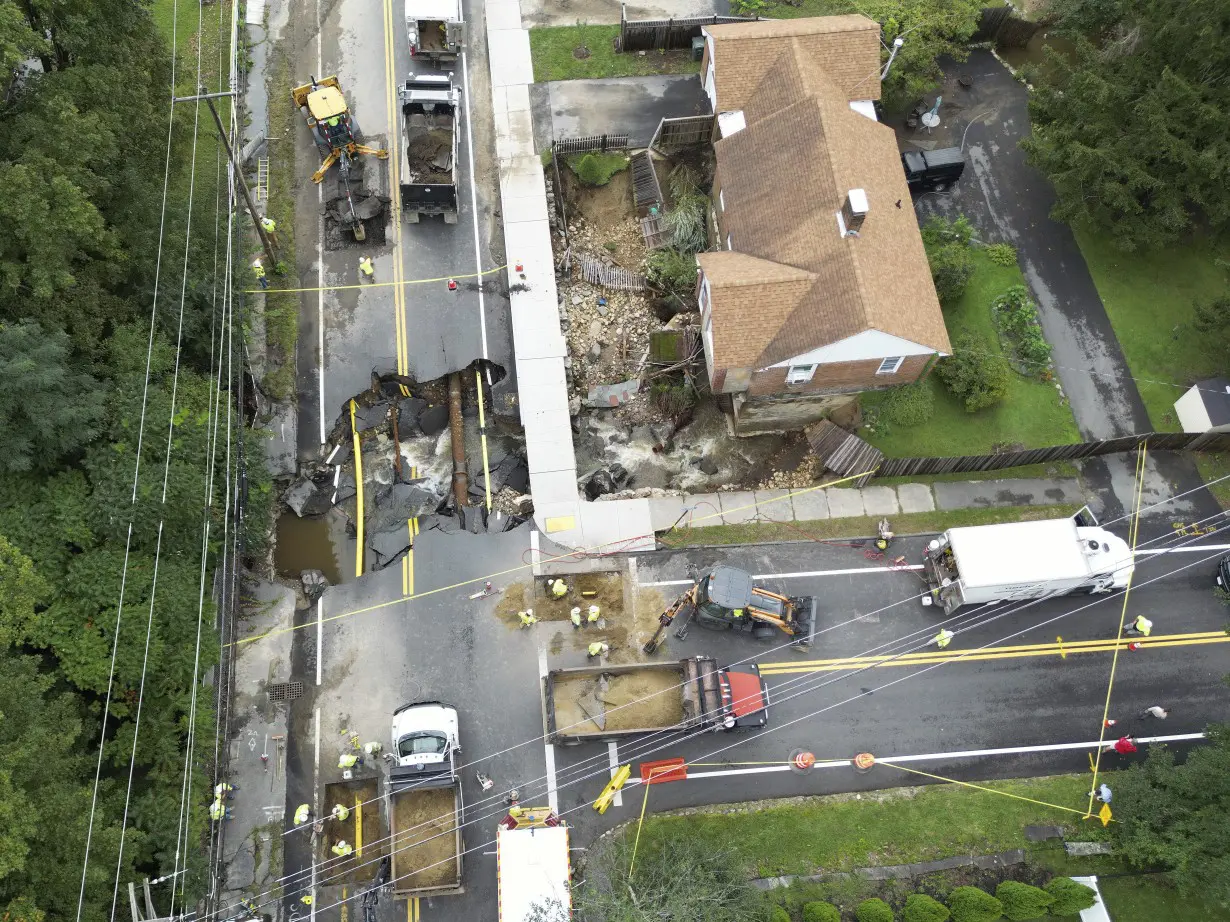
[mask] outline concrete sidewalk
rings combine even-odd
[[[519,280],[525,289],[510,292],[513,335],[521,420],[525,435],[536,525],[555,543],[569,549],[610,547],[618,542],[621,550],[634,551],[654,548],[648,501],[636,500],[596,504],[580,500],[565,375],[567,345],[562,335],[543,169],[534,144],[530,94],[533,77],[528,32],[522,25],[519,0],[488,0],[485,9],[503,229],[509,266],[522,266]]]
[[[870,486],[859,489],[835,487],[794,490],[743,491],[649,498],[652,529],[658,533],[677,524],[681,527],[762,522],[800,522],[866,516],[886,516],[942,510],[1084,503],[1083,491],[1075,478],[1032,480],[1019,479],[903,484],[896,486]]]

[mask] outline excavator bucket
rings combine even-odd
[[[791,600],[795,608],[795,614],[792,644],[799,649],[809,647],[814,634],[816,619],[816,602],[814,597]]]

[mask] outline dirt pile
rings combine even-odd
[[[392,838],[392,878],[400,888],[423,888],[444,886],[459,880],[454,793],[452,788],[408,791],[393,797],[394,827],[396,831]]]
[[[649,730],[675,726],[683,720],[682,696],[678,686],[683,677],[679,670],[663,669],[614,675],[570,675],[557,678],[554,687],[554,700],[557,731],[573,733],[595,733],[605,731]]]

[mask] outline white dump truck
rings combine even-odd
[[[523,808],[515,805],[498,827],[496,843],[498,886],[498,922],[569,922],[571,916],[570,859],[569,829],[547,808]]]
[[[405,15],[409,49],[412,56],[422,57],[435,62],[448,63],[455,61],[464,43],[464,23],[459,0],[405,0]]]
[[[1134,556],[1126,541],[1100,527],[1086,509],[1071,518],[952,528],[929,542],[924,555],[923,573],[931,593],[923,597],[924,604],[941,606],[947,615],[964,605],[1006,601],[1016,601],[1078,593],[1102,593],[1124,588],[1134,568]]]
[[[460,751],[457,710],[434,700],[407,704],[395,711],[392,724],[393,764],[388,777],[388,807],[391,836],[391,885],[397,897],[434,896],[461,892],[463,847],[461,834],[463,805],[461,785],[455,762]]]

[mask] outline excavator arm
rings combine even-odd
[[[653,654],[658,649],[671,625],[680,612],[686,609],[685,623],[676,634],[682,638],[686,628],[686,620],[695,609],[695,600],[696,588],[694,585],[659,615],[659,625],[653,636],[643,647],[643,651],[648,654]]]

